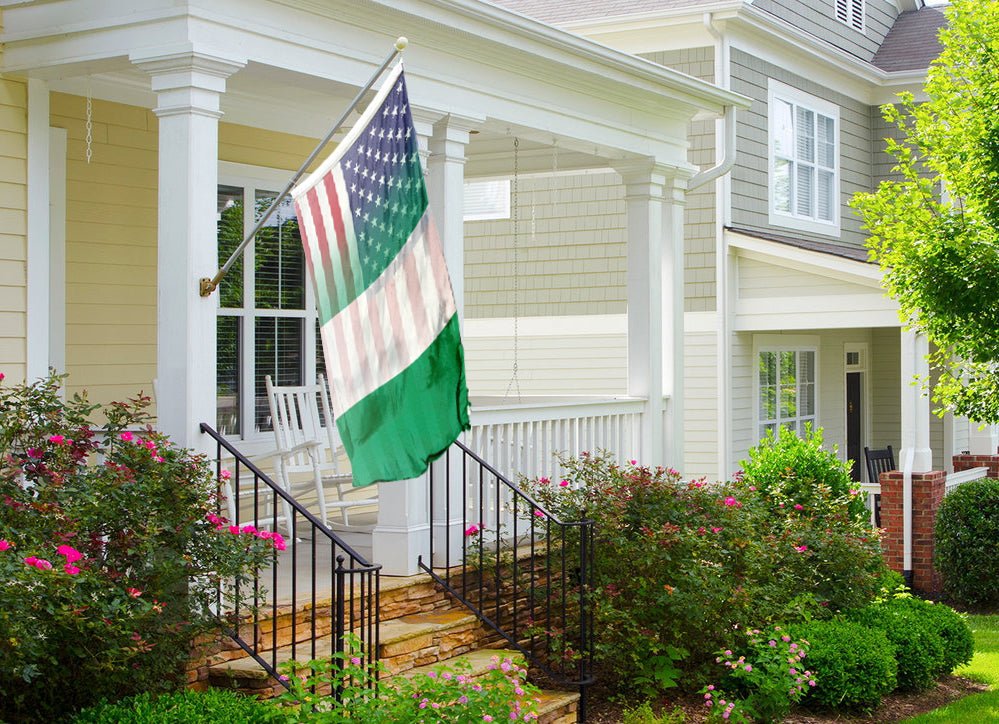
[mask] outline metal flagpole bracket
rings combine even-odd
[[[233,264],[277,208],[290,193],[296,183],[306,171],[359,104],[365,95],[374,85],[378,79],[395,59],[408,45],[408,38],[401,36],[396,40],[392,51],[355,96],[348,106],[290,180],[284,189],[271,203],[252,229],[214,276],[210,278],[206,277],[199,279],[199,293],[201,297],[208,297],[214,292]]]

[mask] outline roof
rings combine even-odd
[[[746,236],[784,244],[803,249],[832,255],[861,262],[871,263],[867,248],[838,243],[809,240],[735,227],[726,227],[726,230]]]
[[[899,15],[872,61],[873,65],[887,72],[898,71],[921,70],[927,68],[943,49],[938,38],[939,30],[947,24],[946,15],[937,7],[924,7],[918,10],[905,12]]]
[[[705,0],[577,0],[570,2],[563,0],[490,0],[495,4],[516,12],[550,24],[560,24],[574,21],[598,19],[705,6]]]

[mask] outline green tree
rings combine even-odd
[[[941,33],[942,53],[929,69],[925,101],[916,101],[911,93],[900,94],[900,103],[882,107],[883,116],[901,130],[901,140],[887,139],[887,151],[896,161],[896,179],[883,181],[875,192],[858,194],[853,201],[871,235],[868,243],[873,255],[884,270],[888,291],[899,303],[907,324],[925,334],[932,343],[929,363],[940,374],[932,395],[941,410],[950,410],[978,421],[999,423],[999,209],[999,1],[957,0],[946,11],[950,23]]]

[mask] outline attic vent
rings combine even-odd
[[[859,32],[864,32],[865,23],[864,0],[834,0],[836,18]]]

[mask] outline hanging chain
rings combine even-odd
[[[512,181],[513,261],[513,281],[514,285],[513,306],[513,356],[512,375],[504,397],[509,397],[512,389],[516,388],[517,402],[521,404],[521,393],[518,375],[519,361],[519,137],[514,137],[514,173]]]
[[[87,84],[86,107],[86,125],[85,123],[86,134],[85,138],[86,144],[86,148],[85,155],[87,164],[91,164],[92,155],[93,129],[92,114],[93,116],[92,96],[90,81],[88,78]]]

